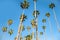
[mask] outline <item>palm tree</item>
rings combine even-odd
[[[42,22],[45,23],[46,23],[46,19],[42,19]]]
[[[20,5],[22,9],[28,9],[29,5],[29,1],[28,3],[27,0],[23,0],[25,1],[20,3],[22,4]]]
[[[50,21],[50,14],[51,13],[47,12],[46,15],[48,17],[48,21],[50,26],[50,31],[52,39],[53,40],[54,40],[52,29],[52,25]]]
[[[38,31],[37,22],[37,18],[39,14],[40,14],[38,10],[36,10],[36,4],[37,0],[33,0],[34,2],[34,9],[33,16],[36,18],[34,19],[36,23],[36,27],[35,25],[36,29],[36,40],[38,40]]]
[[[21,33],[24,29],[25,29],[23,25],[23,20],[24,22],[27,17],[25,14],[22,14],[20,17],[20,22],[18,30],[17,39],[18,40],[19,40]]]
[[[7,27],[3,27],[2,30],[3,32],[7,32]]]
[[[11,19],[8,20],[8,25],[10,26],[13,22],[13,20]]]
[[[52,3],[50,5],[49,3],[49,8],[51,8],[54,14],[54,16],[56,23],[58,31],[60,30],[59,24],[57,18],[56,13],[54,9],[55,5],[56,4]]]

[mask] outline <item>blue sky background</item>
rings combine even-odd
[[[20,2],[23,2],[23,0],[0,0],[0,40],[10,40],[8,39],[13,40],[14,40],[15,36],[17,35],[18,27],[20,20],[19,18],[22,12],[22,8],[20,6]],[[42,24],[42,19],[44,18],[48,19],[47,18],[45,15],[46,12],[50,12],[51,15],[50,18],[53,30],[53,33],[55,40],[60,40],[60,34],[57,30],[56,25],[54,18],[54,15],[52,11],[49,7],[48,5],[51,3],[51,0],[38,0],[37,3],[37,10],[39,10],[40,14],[38,17],[38,31],[40,32],[44,30],[40,27],[44,24]],[[25,28],[28,26],[31,26],[32,27],[30,23],[30,22],[34,17],[32,15],[34,9],[34,5],[33,0],[27,0],[31,3],[30,4],[29,8],[25,10],[25,14],[27,15],[27,18],[23,24],[24,24]],[[60,25],[60,0],[53,0],[53,2],[54,2],[56,6],[55,9],[57,17],[59,23]],[[14,31],[14,33],[10,36],[7,32],[5,33],[2,32],[2,28],[3,26],[7,26],[9,30],[10,29],[12,28]],[[48,38],[47,39],[47,40],[51,40],[51,35],[49,30],[49,26],[48,21],[47,19],[46,25],[47,29],[46,27],[46,33]],[[13,24],[9,27],[8,27],[7,23],[8,19],[12,19],[13,20]],[[27,36],[25,35],[29,34],[27,30],[26,30],[22,32],[22,36]],[[43,40],[44,40],[44,35],[40,36],[42,35],[39,35],[40,39]],[[31,28],[31,30],[30,33],[32,30]]]

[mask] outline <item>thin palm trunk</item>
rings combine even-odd
[[[33,28],[32,36],[32,40],[34,40],[34,30]]]
[[[37,17],[36,10],[36,2],[34,0],[34,5],[35,15],[36,27],[36,40],[38,40],[38,32],[37,23],[37,19],[36,15]]]
[[[55,10],[53,8],[54,17],[56,22],[56,26],[59,32],[60,28],[59,25],[56,14]]]
[[[20,39],[21,27],[20,25],[22,25],[22,23],[21,21],[18,28],[17,39],[17,40],[21,40]]]
[[[56,23],[57,30],[60,31],[59,23],[58,22],[55,10],[54,9],[53,7],[52,11],[53,9],[54,16]],[[50,1],[53,3],[53,0]]]
[[[52,27],[52,25],[50,21],[50,18],[48,18],[49,25],[50,27],[51,39],[54,40],[53,32]]]
[[[17,40],[20,40],[21,32],[22,32],[21,29],[22,21],[20,21],[18,29],[17,38]],[[23,15],[24,13],[24,8],[22,13]],[[21,20],[22,20],[22,19],[21,18]]]

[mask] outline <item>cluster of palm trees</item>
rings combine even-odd
[[[11,19],[9,19],[8,22],[8,26],[7,27],[5,26],[2,27],[2,30],[5,34],[5,32],[9,32],[7,33],[11,36],[13,33],[13,29],[11,28],[12,29],[8,29],[11,27],[9,26],[13,24],[13,20]],[[10,39],[9,38],[9,40],[10,40]]]
[[[45,40],[47,40],[46,29],[46,19],[44,18],[42,19],[43,27],[42,25],[43,32],[39,32],[38,31],[38,22],[37,24],[38,20],[38,15],[41,13],[37,10],[36,5],[37,0],[33,0],[34,2],[34,10],[32,14],[34,17],[31,21],[32,28],[37,32],[36,33],[36,40],[40,40],[38,37],[38,33],[40,33],[40,35],[43,35],[44,33]],[[25,1],[20,3],[22,4],[20,6],[23,10],[23,11],[20,17],[20,23],[19,24],[17,36],[16,35],[15,40],[23,40],[23,38],[21,34],[25,29],[29,30],[27,31],[30,32],[31,28],[30,26],[27,26],[27,28],[24,27],[23,23],[25,20],[26,18],[27,20],[27,17],[24,12],[26,8],[27,10],[29,6],[30,6],[28,1],[27,0],[23,0]],[[53,10],[54,16],[57,26],[58,31],[60,31],[59,23],[58,22],[55,11],[54,9],[55,5],[56,4],[52,3],[50,5],[49,3],[49,8],[51,8]],[[52,40],[54,40],[53,32],[52,29],[52,25],[50,21],[50,13],[48,11],[45,15],[48,19],[50,31],[52,38]],[[34,30],[31,34],[29,33],[29,35],[25,36],[24,40],[34,40],[35,35],[33,34],[35,34]],[[12,35],[13,33],[13,29],[8,30],[8,27],[3,27],[2,30],[3,32],[7,32],[7,30],[9,34]],[[9,28],[11,24],[12,26],[13,21],[14,20],[10,19],[8,20],[8,24]],[[37,30],[35,30],[35,29],[36,29]]]
[[[20,35],[21,37],[20,33],[22,32],[22,29],[24,29],[24,26],[22,26],[23,24],[22,25],[23,21],[26,21],[24,20],[28,17],[26,15],[25,17],[24,10],[24,9],[28,9],[29,5],[29,1],[28,3],[27,0],[23,0],[25,1],[20,4],[22,5],[20,5],[23,10],[23,12],[20,18],[20,22],[18,32],[18,37],[14,39],[17,40],[23,40],[22,36],[21,38]],[[37,0],[33,0],[34,2],[34,8],[33,15],[34,17],[31,21],[32,28],[36,29],[36,40],[40,40],[38,37],[38,32],[39,34],[38,29],[38,23],[37,25],[38,19],[38,15],[40,14],[38,10],[36,10],[36,4]],[[45,40],[47,40],[46,29],[46,19],[44,17],[42,20],[43,25],[42,28],[44,32],[40,32],[40,35],[43,35],[44,34],[45,36]],[[49,29],[50,27],[50,31],[52,38],[52,40],[54,40],[52,28],[52,25],[50,21],[50,13],[48,11],[45,15],[48,19],[48,21],[50,26]],[[57,29],[60,30],[57,19],[54,9],[55,5],[56,4],[53,3],[49,4],[49,8],[51,8],[52,9],[54,13],[54,17],[57,25]],[[34,35],[35,37],[34,33],[35,33],[33,30],[32,34],[30,34],[24,37],[26,38],[24,40],[30,40],[34,40]],[[28,25],[27,30],[30,31],[31,27],[29,26]]]

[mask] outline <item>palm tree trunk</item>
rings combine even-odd
[[[36,15],[37,17],[36,12],[36,2],[34,0],[34,5],[35,15],[36,27],[36,40],[38,40],[38,31],[37,23],[37,19]]]
[[[18,29],[17,38],[17,40],[20,40],[21,32],[22,32],[21,29],[22,21],[20,21]],[[24,13],[24,8],[22,13],[23,15]],[[22,19],[21,18],[21,20],[22,20]]]
[[[51,39],[54,40],[53,32],[52,27],[52,25],[50,21],[50,18],[48,18],[49,25],[50,27]]]
[[[34,40],[34,30],[32,33],[32,40]]]
[[[17,39],[18,40],[20,40],[21,30],[21,26],[19,26],[23,24],[22,23],[21,21],[18,28]]]
[[[55,10],[53,8],[54,17],[56,22],[56,26],[59,32],[60,28],[59,25],[56,14]]]

